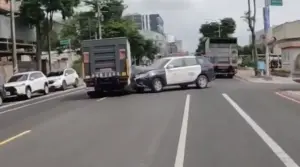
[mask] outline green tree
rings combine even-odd
[[[84,2],[93,8],[89,11],[79,13],[73,17],[68,21],[67,25],[62,28],[61,35],[63,37],[72,37],[73,41],[79,41],[94,38],[98,31],[98,27],[97,4],[101,4],[101,12],[103,16],[102,25],[102,38],[123,37],[127,37],[130,43],[131,47],[131,53],[133,58],[139,62],[143,56],[147,56],[148,58],[153,59],[158,50],[152,42],[145,40],[143,36],[139,33],[137,28],[133,22],[126,20],[121,17],[123,12],[126,8],[126,6],[123,2],[123,0],[110,0],[104,1],[92,0],[88,0]]]
[[[36,50],[37,66],[38,70],[42,70],[41,59],[41,50],[42,42],[41,37],[42,33],[41,24],[42,22],[45,18],[45,14],[42,8],[43,6],[40,0],[23,0],[20,7],[20,16],[24,23],[28,24],[32,27],[35,27],[36,29]]]

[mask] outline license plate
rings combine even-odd
[[[6,95],[9,96],[12,94],[10,92],[6,92]]]
[[[225,66],[218,66],[219,69],[227,69],[229,67]]]
[[[112,69],[110,68],[103,68],[105,69],[100,69],[100,72],[112,72]]]

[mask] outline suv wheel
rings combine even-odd
[[[78,78],[76,78],[74,83],[73,86],[75,88],[77,88],[79,84],[79,82]]]
[[[47,84],[45,84],[44,87],[44,92],[43,90],[44,95],[47,95],[49,92],[49,88]]]
[[[206,88],[208,84],[208,78],[204,75],[199,75],[196,81],[196,86],[201,89]]]
[[[163,89],[163,85],[162,81],[158,78],[154,78],[152,82],[152,89],[151,87],[152,92],[161,92]]]
[[[27,98],[25,99],[30,99],[32,96],[32,92],[30,88],[26,88],[25,93],[26,93],[25,97]]]
[[[0,94],[0,106],[2,106],[3,102],[3,98]]]

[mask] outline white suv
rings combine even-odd
[[[79,77],[77,73],[74,69],[70,68],[68,68],[61,71],[54,72],[50,72],[47,76],[49,81],[49,87],[52,88],[65,90],[69,86],[71,86],[78,87],[79,83]]]
[[[47,94],[49,93],[48,80],[47,78],[42,72],[38,71],[32,71],[28,72],[18,73],[12,76],[4,86],[6,91],[6,97],[17,96],[23,96],[27,98],[27,99],[31,98],[33,93],[40,93]]]

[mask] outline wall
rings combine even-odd
[[[35,29],[28,28],[30,27],[23,24],[22,23],[20,19],[16,18],[15,22],[16,26],[16,38],[17,40],[21,40],[35,42],[36,40],[36,38]],[[11,38],[10,21],[10,18],[6,16],[2,15],[0,15],[0,38],[4,38],[9,39]]]

